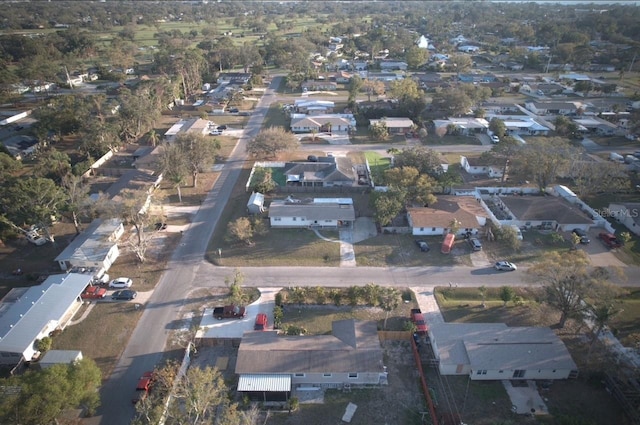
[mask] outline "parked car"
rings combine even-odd
[[[167,224],[163,222],[156,222],[154,226],[155,230],[158,231],[164,230],[167,228]]]
[[[258,331],[262,331],[266,330],[268,321],[267,315],[264,313],[261,313],[257,314],[254,326],[254,330]]]
[[[133,290],[118,290],[113,293],[111,297],[114,300],[132,300],[136,298],[137,296],[137,292]]]
[[[482,245],[479,239],[475,238],[468,239],[473,251],[478,251],[482,250]]]
[[[229,108],[228,111],[230,113],[238,113],[239,111],[239,109],[235,107],[231,107],[233,108]]]
[[[214,136],[222,135],[222,130],[218,130],[216,129],[211,131],[210,130],[209,135]]]
[[[513,271],[517,270],[517,266],[514,264],[510,262],[506,261],[499,261],[495,263],[495,269],[501,271]]]
[[[109,283],[109,287],[112,288],[122,288],[120,289],[130,288],[132,285],[132,281],[130,278],[124,277],[120,277],[118,278],[113,280]]]
[[[499,143],[500,141],[499,137],[495,134],[490,136],[491,140],[492,143],[495,144]]]
[[[610,233],[603,232],[599,234],[599,238],[602,240],[604,244],[610,248],[614,249],[615,248],[619,248],[623,245],[622,244],[614,235]]]
[[[582,229],[577,228],[572,230],[572,233],[576,235],[580,238],[580,243],[583,244],[589,244],[590,240],[586,232]]]
[[[415,242],[422,252],[429,252],[430,248],[425,240],[416,240]]]
[[[228,129],[227,125],[219,125],[216,129],[220,131],[223,131]]]
[[[102,299],[106,297],[107,292],[106,288],[101,287],[97,286],[88,286],[85,290],[81,295],[81,299],[85,300],[90,299]]]
[[[307,160],[309,162],[318,162],[318,157],[315,155],[308,155]]]
[[[139,379],[134,393],[132,399],[132,403],[135,404],[146,399],[148,395],[151,390],[153,384],[154,376],[153,372],[149,371],[143,374]]]
[[[427,334],[428,328],[423,314],[419,308],[414,308],[416,309],[411,309],[411,320],[416,327],[416,331],[420,334]]]
[[[214,307],[213,316],[219,320],[221,320],[224,318],[244,318],[246,315],[246,311],[245,307],[238,306],[234,305],[228,305],[226,306]]]

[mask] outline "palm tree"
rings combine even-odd
[[[153,146],[157,146],[157,145],[160,140],[160,136],[156,131],[152,129],[148,134],[148,140],[152,147]]]

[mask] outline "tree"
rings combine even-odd
[[[175,139],[174,143],[180,146],[184,156],[184,162],[193,179],[193,188],[197,187],[197,180],[199,173],[203,172],[211,167],[215,162],[216,155],[220,148],[220,143],[216,140],[200,134],[190,133],[181,133]]]
[[[432,109],[439,111],[448,116],[458,116],[466,113],[473,106],[473,101],[461,87],[453,87],[451,88],[437,89],[432,98]]]
[[[361,89],[364,85],[362,78],[358,75],[354,75],[350,80],[348,86],[348,92],[349,94],[348,99],[348,103],[355,103],[358,94]]]
[[[384,120],[376,122],[369,127],[370,132],[373,138],[377,141],[382,141],[386,140],[389,136],[389,131]]]
[[[417,82],[410,78],[406,78],[401,80],[395,80],[391,82],[388,92],[389,97],[398,101],[398,106],[400,113],[405,114],[410,118],[417,118],[426,106],[426,101],[423,90],[419,87]]]
[[[259,192],[264,194],[273,191],[277,187],[277,183],[273,179],[272,175],[274,171],[270,168],[260,167],[255,167],[251,180],[250,184],[250,188],[252,191]]]
[[[255,138],[247,143],[247,151],[251,156],[260,157],[274,158],[278,153],[283,152],[293,151],[299,146],[299,142],[293,134],[286,131],[281,127],[269,127],[269,128],[261,130]]]
[[[89,413],[93,412],[99,404],[99,396],[98,389],[101,384],[101,373],[93,360],[86,358],[72,364],[59,364],[43,370],[28,370],[24,375],[17,375],[0,380],[0,385],[4,388],[19,388],[19,391],[6,392],[0,400],[0,422],[29,425],[52,424],[65,410],[85,407]]]
[[[499,137],[503,137],[506,133],[506,126],[503,120],[495,117],[493,118],[492,118],[489,124],[489,130],[493,133]]]
[[[21,228],[25,225],[36,225],[43,230],[47,239],[53,243],[54,239],[50,231],[53,222],[52,217],[56,216],[65,206],[65,192],[51,180],[46,178],[32,177],[9,178],[0,188],[0,209],[9,223],[15,228]]]
[[[420,146],[404,149],[394,155],[394,162],[396,167],[407,167],[407,166],[416,168],[420,174],[427,174],[436,178],[443,172],[442,165],[442,160],[440,154],[434,150]]]
[[[629,187],[629,178],[625,171],[625,165],[607,161],[600,162],[579,160],[573,162],[569,171],[575,185],[575,190],[582,198],[587,197],[595,193],[606,192],[613,193],[625,190]]]
[[[385,93],[385,86],[383,81],[367,79],[363,82],[362,86],[368,97],[368,100],[370,103],[372,94],[379,96]]]
[[[509,286],[502,286],[500,290],[500,298],[504,303],[505,308],[508,303],[508,302],[513,300],[515,295],[515,292],[513,288]]]
[[[580,154],[580,150],[570,145],[566,140],[559,138],[550,138],[533,141],[521,147],[511,164],[518,172],[524,175],[529,175],[537,184],[539,189],[542,191],[550,184],[555,181],[557,176],[566,172],[571,162]]]
[[[482,301],[481,306],[483,308],[487,307],[486,306],[486,293],[487,289],[485,285],[479,287],[479,291],[481,296]]]
[[[374,211],[374,216],[376,220],[381,226],[385,226],[392,222],[392,220],[404,209],[403,198],[401,193],[394,191],[388,191],[386,192],[375,192],[371,194],[370,202]]]
[[[244,274],[236,268],[232,277],[233,278],[225,277],[225,283],[229,289],[229,300],[230,304],[237,305],[245,305],[248,299],[248,296],[242,288],[242,284],[244,281]]]
[[[90,204],[89,192],[90,188],[84,181],[82,177],[73,175],[66,175],[62,181],[62,188],[64,188],[66,196],[66,201],[62,207],[61,212],[72,220],[77,234],[81,233],[80,232],[79,214],[91,209]]]
[[[387,322],[390,312],[396,309],[400,304],[401,300],[401,296],[400,292],[396,289],[391,287],[385,287],[380,290],[379,302],[380,306],[385,312],[385,318],[383,326],[383,329],[386,329]]]
[[[405,50],[405,58],[409,69],[414,70],[418,69],[427,62],[429,54],[427,49],[420,48],[416,45],[414,45]]]
[[[528,275],[538,283],[542,283],[546,291],[548,303],[560,311],[561,315],[558,325],[562,329],[570,317],[581,317],[586,308],[585,299],[589,296],[593,283],[588,273],[589,260],[586,254],[581,250],[560,253],[556,251],[546,253],[541,260],[527,270]]]
[[[463,180],[460,174],[459,169],[459,165],[450,165],[445,172],[438,175],[437,177],[437,181],[440,186],[442,193],[450,193],[453,186],[457,184],[462,184]]]
[[[178,143],[169,143],[162,146],[162,150],[159,156],[159,162],[164,178],[172,184],[176,188],[179,202],[182,203],[181,189],[180,188],[184,183],[188,171],[187,156],[183,149],[183,145]]]
[[[503,245],[514,251],[519,251],[523,242],[518,238],[518,234],[516,230],[511,226],[507,225],[503,225],[496,228],[494,231],[496,238]]]
[[[254,234],[251,222],[248,217],[241,217],[227,224],[227,234],[226,239],[230,242],[241,242],[249,245],[253,244],[251,240]]]

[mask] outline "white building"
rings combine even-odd
[[[286,200],[275,200],[270,203],[269,212],[270,223],[272,227],[287,228],[326,227],[332,228],[347,227],[352,226],[355,220],[355,212],[352,199],[348,198],[317,198],[308,201],[288,199]]]
[[[71,273],[65,274],[51,275],[41,284],[16,293],[12,291],[3,299],[0,305],[0,364],[16,365],[24,361],[31,361],[38,358],[39,353],[35,347],[35,341],[50,335],[54,331],[64,329],[83,303],[80,296],[86,287],[92,282],[93,275]]]

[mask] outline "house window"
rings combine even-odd
[[[503,373],[503,370],[499,370],[499,373]]]
[[[475,373],[478,375],[485,375],[487,374],[487,370],[479,370]]]
[[[432,227],[432,231],[436,231],[436,228],[434,227]]]
[[[513,378],[523,378],[525,375],[525,370],[515,370],[513,374]]]
[[[292,221],[297,221],[297,217],[292,217]]]
[[[348,379],[349,378],[357,379],[358,377],[358,373],[349,373],[348,375]]]
[[[296,373],[295,372],[294,377],[304,378],[305,376],[305,374],[303,373]]]
[[[281,218],[279,217],[274,217],[274,221],[281,221]]]
[[[332,377],[332,374],[330,373],[324,373],[323,376],[324,378],[328,378]]]

